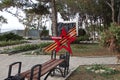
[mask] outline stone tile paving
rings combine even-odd
[[[9,56],[5,55],[0,55],[0,80],[4,80],[5,77],[6,79],[8,72],[8,68],[9,64],[10,64],[17,61],[21,61],[22,63],[22,71],[24,71],[30,69],[33,65],[38,64],[44,63],[46,61],[50,59],[50,56],[48,55],[30,56],[32,55],[13,55]],[[77,68],[79,65],[83,65],[96,64],[115,64],[116,60],[116,58],[114,57],[71,57],[70,62],[70,72]],[[65,80],[65,78],[59,77],[48,77],[48,80]],[[17,72],[17,68],[14,68],[13,73],[14,75],[16,70]]]

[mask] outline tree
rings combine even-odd
[[[24,31],[24,36],[28,36],[28,32],[30,27],[32,27],[32,23],[31,25],[32,21],[32,20],[34,16],[29,14],[26,14],[26,19],[25,17],[23,21],[22,19],[22,25],[23,23],[25,28]]]
[[[34,21],[36,17],[42,17],[41,16],[49,13],[48,8],[47,10],[47,6],[43,5],[40,1],[40,3],[35,3],[31,0],[2,0],[1,5],[2,8],[0,9],[7,12],[18,18],[19,21],[23,24],[24,24],[25,28],[25,32],[24,30],[25,34],[24,32],[25,36],[26,36],[29,29],[30,28],[34,26],[35,22]],[[12,8],[16,8],[16,13],[14,13],[8,9],[12,7]],[[24,11],[22,12],[26,15],[25,16],[24,18],[23,16],[19,14],[19,10]],[[40,18],[39,18],[38,22],[39,20],[38,24],[40,22]],[[40,25],[37,26],[40,27]]]
[[[11,7],[11,6],[14,7],[20,8],[24,10],[24,9],[29,7],[29,9],[35,9],[31,12],[35,12],[35,11],[40,13],[42,12],[39,8],[39,12],[38,10],[34,10],[36,9],[34,8],[38,6],[38,3],[43,5],[44,6],[48,9],[48,8],[52,10],[52,12],[50,11],[51,12],[51,16],[50,16],[52,20],[52,32],[53,36],[57,36],[57,12],[60,12],[63,18],[63,19],[68,20],[74,18],[76,13],[79,13],[80,15],[79,20],[81,20],[81,23],[84,22],[86,23],[86,26],[89,26],[88,22],[86,21],[90,20],[90,24],[93,25],[93,23],[96,23],[100,25],[100,24],[104,24],[104,26],[109,25],[110,25],[111,22],[116,22],[116,14],[118,15],[118,19],[117,19],[119,23],[119,21],[120,17],[119,19],[120,10],[118,9],[119,7],[116,9],[116,5],[120,6],[119,5],[119,1],[117,0],[36,0],[39,2],[37,3],[32,2],[32,0],[3,0],[1,1],[5,4],[0,5],[0,9],[3,8],[1,9],[5,8],[4,9]],[[100,23],[98,20],[98,19],[101,21]],[[45,10],[44,8],[43,10]],[[111,13],[112,10],[112,14]],[[43,14],[45,14],[44,12]],[[111,17],[112,16],[112,19]]]
[[[52,34],[53,36],[57,36],[57,15],[56,4],[56,0],[38,0],[36,1],[42,2],[46,3],[44,4],[49,3],[49,7],[50,7],[52,11],[51,16],[52,21],[52,25],[51,30],[52,28]]]
[[[19,10],[23,11],[24,14],[24,10],[23,7],[27,7],[29,5],[25,2],[29,1],[27,0],[22,1],[24,0],[1,0],[0,7],[1,7],[0,10],[3,11],[7,12],[11,14],[17,18],[21,23],[25,24],[24,20],[25,22],[25,18],[19,14]],[[14,8],[17,10],[14,12],[10,11],[9,8]],[[25,26],[25,30],[26,32],[26,28]],[[27,25],[28,25],[28,24],[27,23]]]
[[[117,18],[117,22],[120,26],[120,0],[117,0],[116,2],[116,6],[118,10]]]
[[[2,4],[0,9],[7,8],[11,7],[11,6],[20,8],[24,9],[22,8],[28,7],[35,8],[33,7],[37,5],[38,4],[33,4],[35,3],[31,0],[2,0]],[[44,7],[46,4],[47,3],[51,3],[52,13],[52,32],[53,36],[57,36],[57,16],[56,7],[55,0],[36,0],[40,2],[39,3],[43,4]],[[40,11],[38,12],[42,12],[44,11]],[[14,15],[16,16],[15,13]]]
[[[2,28],[2,24],[6,23],[5,24],[7,23],[7,19],[6,19],[2,16],[0,16],[0,28],[1,26]],[[0,34],[1,32],[1,28],[0,29]]]
[[[0,5],[0,10],[3,10],[4,8],[8,8],[12,6],[13,6],[13,1],[11,0],[1,0]]]
[[[31,9],[27,9],[25,10],[26,14],[29,14],[28,18],[29,17],[30,18],[30,22],[29,19],[27,20],[28,22],[27,22],[29,27],[30,26],[33,28],[38,30],[39,32],[39,37],[40,35],[40,28],[42,28],[41,25],[42,27],[41,23],[42,25],[42,18],[43,14],[45,17],[48,13],[49,15],[49,12],[46,6],[43,5],[39,3],[38,2],[37,6],[36,6]],[[37,22],[37,23],[36,24],[36,22]],[[26,28],[26,30],[27,30],[27,29]]]
[[[118,19],[118,23],[120,26],[120,6],[119,8]]]

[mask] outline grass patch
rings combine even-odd
[[[71,56],[81,56],[79,57],[86,56],[112,56],[116,54],[108,52],[108,50],[107,49],[103,47],[98,44],[86,43],[88,44],[71,44],[71,48],[73,53]],[[45,52],[42,53],[41,52],[39,49],[41,48],[45,48],[44,47],[49,45],[50,44],[52,43],[42,43],[40,44],[29,44],[20,46],[14,47],[11,49],[7,49],[1,52],[0,53],[15,53],[27,51],[35,50],[35,54],[36,52],[37,49],[37,51],[38,52],[38,49],[39,51],[41,53],[38,53],[36,54],[40,55],[39,54],[44,54],[42,55],[46,54],[44,55],[48,54],[49,56],[50,52],[48,53],[44,53]],[[62,53],[65,53],[66,51],[67,50],[63,49],[61,50],[56,54],[58,55]],[[32,53],[28,53],[26,54],[30,54]]]
[[[113,53],[107,52],[109,51],[105,48],[96,43],[97,44],[91,44],[93,43],[89,44],[71,44],[71,47],[73,54],[71,55],[76,56],[105,56],[106,54],[106,56],[110,55],[110,56],[115,54]],[[66,51],[67,50],[63,49],[58,53],[65,53]]]
[[[71,76],[67,77],[69,78],[65,80],[119,80],[120,78],[119,74],[120,76],[120,65],[98,65],[94,64],[96,65],[83,66],[79,66],[71,75]]]
[[[103,47],[98,44],[94,44],[90,43],[92,44],[71,44],[71,48],[73,53],[71,56],[81,56],[79,57],[86,56],[111,56],[116,54],[113,53],[108,52],[108,50],[107,49]],[[67,50],[63,49],[61,50],[56,54],[59,55],[65,53],[66,51]],[[51,53],[49,52],[50,53],[42,53],[46,55],[47,54],[49,55]],[[27,53],[30,54],[32,53]],[[44,48],[44,47],[43,46],[43,48]]]

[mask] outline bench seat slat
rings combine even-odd
[[[55,62],[57,63],[53,63],[50,67],[49,65],[49,68],[47,68],[43,70],[42,69],[41,76],[45,74],[45,73],[50,71],[52,69],[56,67],[65,60],[63,59],[59,59],[59,60]]]
[[[27,70],[27,71],[22,72],[20,75],[24,77],[25,76],[29,74],[30,72],[31,74],[31,70]],[[52,59],[42,64],[42,66],[46,65],[51,62],[55,61],[55,59]],[[37,69],[38,68],[34,69],[37,70]]]
[[[42,67],[41,71],[42,71],[47,68],[48,68],[58,61],[58,59],[55,60],[45,65],[42,65]],[[33,75],[36,75],[38,72],[38,68],[36,68],[36,71],[35,69]],[[28,78],[30,77],[30,73],[25,76]]]
[[[41,76],[42,76],[48,72],[52,69],[56,67],[65,60],[63,59],[53,59],[51,60],[50,60],[46,62],[43,64],[42,63]],[[30,78],[30,76],[31,70],[28,70],[20,74],[23,76],[28,79]],[[34,78],[32,79],[36,80],[37,78],[39,69],[37,68],[35,68],[34,71],[33,76],[34,74]]]
[[[51,63],[53,64],[51,65],[45,69],[44,68],[45,67],[44,65],[42,70],[41,72],[41,76],[42,76],[48,72],[56,67],[65,60],[63,59],[59,59],[58,61],[57,59],[55,63]],[[36,79],[38,75],[36,73],[34,76],[34,79]]]

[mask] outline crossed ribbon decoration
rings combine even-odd
[[[56,51],[56,53],[60,51],[60,50],[64,48],[66,50],[71,54],[72,54],[72,50],[70,46],[71,43],[76,40],[76,28],[75,27],[69,30],[67,34],[67,32],[65,28],[63,27],[61,32],[60,37],[51,37],[55,42],[46,47],[46,48],[43,50],[47,52],[48,51],[52,51],[54,48]]]

